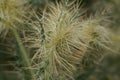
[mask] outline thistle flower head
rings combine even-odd
[[[62,2],[54,4],[48,5],[48,6],[47,10],[43,12],[42,18],[41,18],[35,13],[34,15],[36,19],[30,23],[29,35],[26,35],[25,39],[27,43],[25,43],[30,45],[28,47],[33,50],[33,56],[31,61],[33,65],[33,68],[36,69],[36,75],[35,73],[36,79],[47,80],[74,80],[74,78],[73,73],[77,71],[77,67],[79,67],[83,58],[85,55],[88,48],[88,47],[92,47],[88,44],[91,42],[97,42],[101,44],[105,42],[107,42],[107,35],[102,34],[103,29],[104,30],[96,21],[92,20],[83,20],[83,17],[81,16],[83,12],[83,11],[80,10],[79,5],[74,3],[75,2],[65,3]]]
[[[33,21],[33,23],[30,23],[32,28],[31,29],[31,35],[29,36],[25,39],[31,46],[28,46],[34,49],[34,55],[32,59],[33,67],[37,69],[37,74],[39,79],[40,78],[47,80],[51,80],[50,79],[54,80],[73,79],[73,72],[76,71],[76,66],[79,65],[86,50],[86,45],[82,39],[80,33],[80,23],[79,21],[81,20],[80,15],[82,15],[78,13],[79,8],[78,5],[71,6],[75,3],[73,3],[64,5],[61,3],[56,3],[56,6],[55,4],[49,5],[48,10],[48,12],[44,12],[41,20],[37,14],[35,14],[37,20]]]
[[[1,35],[7,34],[4,32],[6,32],[11,28],[15,27],[16,22],[22,22],[22,16],[24,13],[24,9],[20,6],[24,4],[23,3],[22,4],[20,0],[1,0],[0,3],[0,35],[3,34]]]
[[[112,42],[111,37],[110,33],[111,34],[108,28],[103,25],[105,24],[101,24],[101,19],[99,18],[100,19],[95,19],[91,18],[93,19],[88,19],[83,21],[81,25],[82,27],[81,31],[82,35],[86,36],[85,39],[85,40],[88,44],[89,47],[88,48],[85,54],[82,62],[83,66],[83,67],[87,67],[89,69],[97,64],[99,64],[100,61],[104,58],[107,53],[113,52],[115,53],[114,49],[113,51],[111,46],[113,45]],[[104,21],[103,18],[102,21]]]
[[[105,47],[103,48],[107,47],[105,48],[110,47],[107,45],[110,45],[112,43],[110,37],[110,33],[109,29],[104,27],[104,25],[101,25],[100,22],[102,20],[97,19],[99,20],[95,19],[89,19],[87,20],[82,22],[81,27],[82,25],[82,30],[81,30],[83,35],[86,36],[86,41],[88,41],[88,43],[93,43],[101,45],[101,47]]]

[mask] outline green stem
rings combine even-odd
[[[20,55],[22,59],[23,63],[23,66],[26,68],[30,68],[31,64],[29,58],[23,45],[19,34],[18,33],[16,29],[12,29],[14,35],[18,44],[21,54]],[[33,80],[33,71],[30,69],[24,69],[25,77],[26,80]]]

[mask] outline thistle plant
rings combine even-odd
[[[78,71],[81,66],[81,64],[85,57],[87,53],[88,49],[94,49],[94,53],[91,55],[102,55],[96,52],[100,51],[95,51],[99,45],[105,49],[109,49],[108,46],[110,42],[110,40],[104,27],[100,26],[99,20],[95,19],[96,20],[93,19],[87,20],[83,18],[84,14],[83,16],[84,10],[83,12],[78,2],[74,1],[70,2],[66,0],[65,1],[57,2],[54,4],[51,3],[43,12],[43,14],[41,18],[37,13],[33,11],[35,19],[35,20],[29,23],[29,30],[26,30],[26,33],[30,33],[28,34],[30,35],[26,34],[25,39],[26,45],[32,52],[31,54],[33,55],[31,60],[33,69],[34,69],[36,74],[35,73],[36,80],[75,80],[75,78],[74,73]],[[92,44],[97,46],[96,47],[92,47],[91,43]]]
[[[79,22],[80,18],[76,18],[82,14],[78,14],[77,10],[80,10],[78,9],[78,5],[76,6],[71,7],[74,4],[74,3],[70,5],[66,5],[66,6],[61,3],[59,5],[57,2],[57,6],[53,4],[49,8],[50,13],[45,12],[44,14],[43,12],[43,17],[41,20],[35,13],[37,20],[30,23],[31,27],[32,27],[31,31],[31,35],[28,35],[27,39],[24,39],[30,44],[30,48],[33,48],[34,50],[34,55],[32,58],[33,68],[37,69],[36,76],[38,79],[49,80],[58,80],[69,79],[73,79],[72,75],[74,74],[72,72],[76,71],[76,67],[80,62],[81,61],[85,51],[86,51],[86,46],[87,46],[81,38],[79,34],[80,30]],[[67,9],[69,7],[71,8]],[[79,40],[81,39],[81,41]]]
[[[7,45],[7,49],[0,48],[0,51],[4,51],[7,52],[5,50],[14,48],[14,51],[11,51],[11,53],[16,52],[18,57],[23,61],[21,61],[22,65],[19,68],[21,69],[22,66],[22,71],[24,71],[24,79],[27,80],[80,80],[84,80],[91,74],[87,74],[86,73],[87,77],[82,78],[82,72],[84,73],[85,69],[89,71],[90,68],[91,70],[91,65],[94,66],[94,64],[99,63],[104,56],[111,51],[113,54],[113,50],[111,50],[112,43],[110,30],[102,23],[100,22],[104,21],[104,17],[98,16],[96,16],[88,18],[86,11],[82,8],[81,2],[78,1],[80,0],[62,0],[58,1],[58,0],[54,3],[50,3],[45,5],[43,10],[38,12],[40,5],[36,5],[37,1],[34,2],[35,1],[28,0],[27,5],[24,5],[26,2],[18,0],[1,0],[0,3],[0,39],[2,39],[5,41],[0,41],[0,47],[2,44],[2,46],[6,47],[4,43],[8,44],[12,44],[15,46],[8,46]],[[30,7],[26,13],[26,6],[28,9],[28,4]],[[12,41],[15,37],[16,41],[16,42]],[[10,37],[11,42],[7,41]],[[41,4],[41,1],[38,0],[38,1]],[[45,0],[46,3],[49,0]],[[0,74],[2,74],[1,71]]]

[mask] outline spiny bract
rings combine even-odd
[[[102,27],[99,27],[99,25],[92,25],[93,21],[94,20],[84,21],[83,18],[83,12],[80,8],[78,4],[76,2],[72,2],[68,3],[63,1],[55,4],[49,4],[47,10],[43,12],[42,18],[39,17],[38,12],[37,15],[34,11],[34,15],[36,19],[30,23],[30,27],[28,31],[29,35],[26,35],[25,40],[26,44],[28,44],[28,47],[33,50],[33,56],[31,62],[32,60],[33,67],[36,71],[36,79],[47,80],[74,80],[74,74],[72,73],[76,72],[78,67],[80,67],[81,62],[83,59],[83,55],[84,57],[87,50],[89,46],[90,49],[89,43],[93,41],[94,43],[95,41],[95,40],[99,42],[103,40],[104,41],[106,41],[107,40],[106,35],[101,34]],[[100,41],[97,39],[99,34]],[[100,31],[100,35],[99,33]]]

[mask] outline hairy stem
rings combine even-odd
[[[20,54],[21,57],[23,62],[23,66],[26,68],[30,68],[31,64],[29,58],[23,45],[20,37],[16,29],[12,29],[12,31],[15,37],[19,47],[21,53]],[[33,71],[30,69],[24,69],[25,76],[25,80],[33,80]]]

